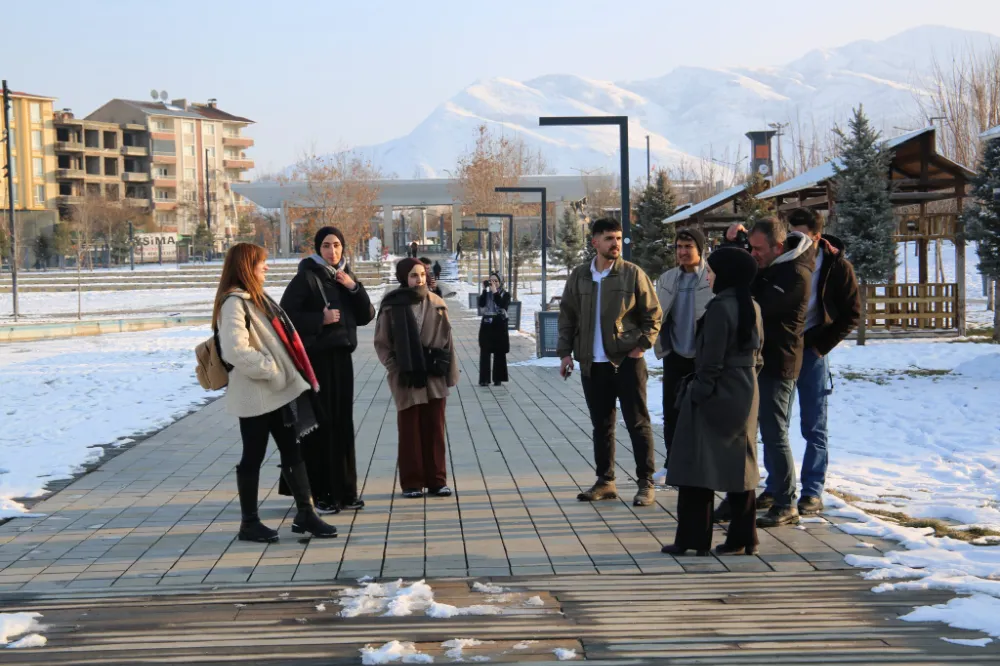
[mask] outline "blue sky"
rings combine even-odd
[[[677,66],[755,66],[784,64],[815,48],[834,47],[859,39],[881,39],[918,25],[933,24],[1000,33],[1000,0],[839,0],[835,3],[806,0],[709,0],[677,2],[670,0],[535,0],[406,2],[398,0],[360,2],[165,0],[158,2],[106,0],[99,2],[49,0],[4,4],[4,51],[0,73],[15,88],[59,98],[57,104],[83,116],[114,96],[146,100],[152,87],[198,102],[215,96],[223,109],[258,121],[250,133],[258,142],[252,152],[262,171],[279,169],[313,146],[321,151],[380,142],[407,133],[443,101],[477,79],[500,75],[522,81],[542,74],[569,73],[598,79],[631,80],[660,76]]]

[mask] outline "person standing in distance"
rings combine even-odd
[[[593,440],[597,481],[590,489],[577,495],[580,501],[598,501],[618,498],[615,480],[615,427],[619,400],[632,445],[639,489],[632,502],[637,506],[648,506],[654,502],[653,474],[655,469],[653,438],[646,401],[647,369],[643,353],[653,346],[660,328],[662,315],[653,284],[641,268],[621,258],[622,226],[616,219],[604,218],[593,222],[591,242],[597,253],[591,263],[577,267],[567,279],[559,309],[557,354],[561,359],[560,373],[565,377],[573,370],[574,358],[580,363],[583,388],[593,427]]]
[[[828,355],[858,324],[861,314],[859,285],[852,265],[845,257],[845,246],[840,239],[824,233],[824,219],[808,208],[798,208],[788,215],[790,229],[811,238],[815,248],[815,259],[805,325],[803,361],[796,385],[800,408],[800,430],[806,444],[801,470],[802,495],[798,502],[799,514],[814,514],[823,510],[822,494],[824,490],[828,461],[827,440],[827,401],[832,389]]]
[[[678,230],[675,240],[675,252],[677,266],[666,271],[656,280],[656,292],[663,314],[660,332],[654,347],[657,358],[663,360],[663,395],[664,441],[668,459],[664,461],[664,468],[668,467],[671,448],[678,417],[678,410],[675,406],[678,389],[683,378],[695,372],[695,354],[696,328],[713,296],[704,259],[706,240],[704,235],[698,228]]]
[[[507,310],[511,301],[511,294],[504,289],[499,273],[494,271],[484,283],[482,292],[478,298],[478,307],[482,315],[478,341],[480,346],[480,363],[479,386],[486,387],[493,381],[496,387],[509,380],[506,356],[510,350]]]

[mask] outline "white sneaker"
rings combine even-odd
[[[659,485],[665,485],[666,481],[667,473],[666,467],[657,472],[652,476],[654,484]]]

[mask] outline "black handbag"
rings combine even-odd
[[[428,348],[424,348],[425,360],[425,364],[428,376],[435,377],[445,377],[449,374],[451,363],[451,355],[449,351],[444,349]]]

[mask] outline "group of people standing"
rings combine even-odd
[[[276,542],[279,533],[261,523],[258,511],[259,477],[269,437],[274,438],[280,457],[279,493],[294,497],[297,510],[291,531],[323,538],[336,537],[338,531],[319,516],[364,508],[358,485],[353,412],[354,378],[352,355],[357,347],[357,328],[376,320],[376,311],[363,285],[357,280],[344,259],[344,235],[336,227],[323,227],[314,236],[315,253],[302,260],[278,303],[263,289],[268,270],[266,249],[250,243],[238,243],[228,250],[214,304],[212,324],[219,354],[230,373],[225,398],[227,412],[238,417],[243,452],[236,471],[241,517],[239,540]],[[425,489],[435,496],[450,496],[445,465],[445,403],[450,388],[458,383],[458,367],[447,308],[442,298],[427,287],[431,262],[406,257],[395,266],[399,287],[385,294],[378,309],[375,333],[375,351],[387,370],[388,384],[398,412],[400,486],[405,497],[423,497]]]
[[[574,359],[580,364],[585,398],[591,415],[597,482],[577,498],[583,502],[617,498],[614,433],[619,401],[632,444],[638,487],[633,503],[642,507],[654,502],[653,440],[647,408],[645,351],[652,348],[663,363],[663,400],[666,483],[678,487],[677,528],[673,543],[662,548],[664,554],[710,553],[713,522],[728,522],[727,539],[715,549],[720,554],[753,554],[758,543],[756,529],[799,523],[799,515],[820,512],[828,461],[826,409],[833,382],[826,355],[852,331],[861,316],[858,283],[840,240],[823,233],[823,219],[809,209],[797,209],[784,220],[768,217],[748,230],[736,224],[727,231],[725,244],[706,256],[706,238],[699,229],[679,229],[675,238],[677,265],[660,276],[654,285],[639,267],[621,259],[621,224],[612,219],[597,220],[591,228],[595,260],[570,273],[560,306],[558,351],[563,377],[573,371]],[[802,467],[802,496],[796,505],[796,479],[787,430],[796,388],[800,400],[801,430],[807,445]],[[757,498],[759,479],[757,456],[757,429],[764,444],[765,491]],[[726,500],[714,508],[715,491],[726,493]]]

